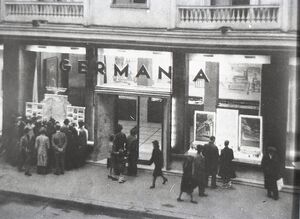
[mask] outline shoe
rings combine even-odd
[[[32,176],[32,174],[28,172],[26,172],[25,175],[28,176]]]
[[[278,200],[280,198],[277,196],[272,198],[275,200]]]
[[[150,185],[150,189],[154,189],[156,187],[152,185],[151,187]]]
[[[112,176],[110,175],[106,176],[110,179],[112,179]]]
[[[198,195],[201,197],[207,197],[208,195],[204,193]]]
[[[178,203],[179,202],[180,202],[184,201],[180,198],[177,198]]]
[[[111,177],[112,181],[118,181],[118,179],[114,177]]]
[[[59,172],[54,172],[55,175],[60,175]]]
[[[193,200],[189,201],[194,204],[197,204],[198,202]]]
[[[164,179],[162,184],[164,184],[169,180],[166,178]]]
[[[215,189],[219,187],[217,185],[213,185],[212,184],[211,189]]]

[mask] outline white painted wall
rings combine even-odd
[[[90,11],[91,18],[90,19],[90,23],[96,25],[110,26],[133,27],[156,28],[168,28],[170,24],[171,2],[172,0],[149,0],[149,9],[127,8],[121,8],[111,7],[111,0],[90,0],[91,4]]]

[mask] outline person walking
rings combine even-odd
[[[25,175],[27,176],[31,176],[30,170],[31,166],[32,158],[32,153],[34,145],[34,143],[33,139],[30,135],[30,130],[27,126],[24,130],[24,133],[20,140],[20,144],[21,150],[23,154],[23,159],[21,162],[20,166],[23,166],[24,164],[25,170]]]
[[[40,174],[46,174],[46,170],[48,161],[48,151],[50,147],[50,144],[49,139],[46,135],[46,130],[43,126],[40,130],[40,135],[36,138],[35,143],[35,148],[37,151],[37,173]]]
[[[208,186],[208,177],[211,176],[211,188],[217,188],[216,180],[216,176],[218,168],[219,154],[217,146],[213,143],[215,143],[215,137],[211,135],[209,143],[204,145],[204,147],[203,154],[206,160],[206,165],[205,163],[206,169],[206,186]]]
[[[220,167],[218,175],[222,178],[223,185],[221,185],[225,188],[230,188],[231,186],[231,178],[235,178],[236,177],[232,161],[234,158],[233,150],[227,146],[229,146],[229,142],[227,139],[224,143],[224,149],[221,150],[220,161]]]
[[[113,151],[115,164],[114,162],[114,173],[119,176],[119,180],[118,178],[119,183],[123,183],[126,181],[124,177],[125,165],[125,155],[126,153],[125,148],[127,140],[126,136],[122,131],[123,128],[122,125],[118,124],[117,126],[116,133],[114,139],[113,146],[114,144]]]
[[[64,155],[65,157],[65,151],[67,144],[67,139],[66,135],[62,132],[60,130],[61,127],[58,125],[56,125],[56,132],[52,137],[52,146],[54,150],[55,164],[55,170],[54,174],[58,175],[60,174],[64,174],[64,170],[65,164],[64,165],[65,160]]]
[[[108,149],[109,157],[106,159],[108,159],[107,162],[107,167],[109,170],[108,174],[108,178],[112,179],[114,181],[118,180],[114,175],[113,171],[115,162],[115,157],[113,153],[114,147],[114,143],[113,145],[114,140],[114,136],[112,135],[109,136]]]
[[[136,127],[135,127],[130,130],[130,134],[127,138],[127,145],[126,145],[128,156],[128,169],[127,174],[131,176],[136,176],[137,174],[137,165],[139,153],[138,141],[136,135],[137,135],[137,131]]]
[[[268,197],[272,198],[277,201],[279,197],[277,184],[277,180],[280,179],[280,164],[276,148],[272,147],[268,147],[267,149],[267,153],[263,156],[261,164],[264,174],[264,186],[266,190],[267,188],[267,193]]]
[[[205,167],[205,158],[203,154],[203,149],[205,148],[201,145],[197,145],[197,154],[195,158],[194,157],[193,170],[193,178],[195,182],[198,187],[199,196],[205,197],[208,195],[206,194],[205,193],[206,178]]]
[[[183,164],[183,173],[181,181],[179,197],[178,196],[177,201],[181,202],[182,201],[181,197],[184,192],[188,194],[190,197],[190,202],[196,204],[197,204],[197,202],[193,200],[193,191],[196,186],[196,183],[193,178],[193,163],[194,159],[192,156],[188,156],[185,160]]]
[[[155,188],[155,183],[158,176],[162,177],[163,179],[163,183],[161,184],[164,184],[169,180],[165,177],[164,176],[162,171],[163,163],[163,154],[161,150],[159,148],[159,143],[157,140],[153,140],[155,141],[152,141],[153,147],[152,155],[150,161],[149,159],[149,164],[150,166],[153,162],[155,166],[153,173],[153,179],[152,184],[150,188],[151,189]]]

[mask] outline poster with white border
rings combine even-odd
[[[71,106],[67,106],[67,117],[71,122],[78,123],[80,121],[85,121],[85,107]]]
[[[26,102],[26,106],[25,113],[26,117],[32,117],[34,116],[38,118],[43,118],[43,116],[44,104],[42,103],[30,102]]]
[[[227,140],[229,141],[229,147],[236,151],[238,150],[238,143],[239,123],[239,112],[238,110],[219,108],[217,108],[216,115],[216,144],[220,150],[221,149],[224,148],[224,141]]]
[[[194,114],[194,144],[204,144],[209,142],[209,140],[210,136],[215,135],[215,112],[199,111],[195,111]]]
[[[244,115],[240,115],[239,118],[239,143],[241,151],[241,152],[253,154],[257,154],[257,155],[261,154],[262,150],[262,129],[263,131],[262,117],[260,116]]]

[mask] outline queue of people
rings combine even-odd
[[[31,176],[31,170],[33,166],[36,166],[37,172],[39,174],[46,174],[53,171],[53,173],[57,175],[64,174],[65,170],[69,170],[81,167],[84,163],[88,155],[91,151],[87,144],[88,132],[84,127],[84,123],[81,121],[78,122],[79,128],[77,128],[75,123],[70,124],[69,120],[65,119],[61,127],[60,123],[52,118],[48,120],[40,120],[35,117],[29,118],[24,118],[18,117],[17,123],[19,139],[16,144],[18,149],[18,167],[19,171],[25,170],[25,175]]]

